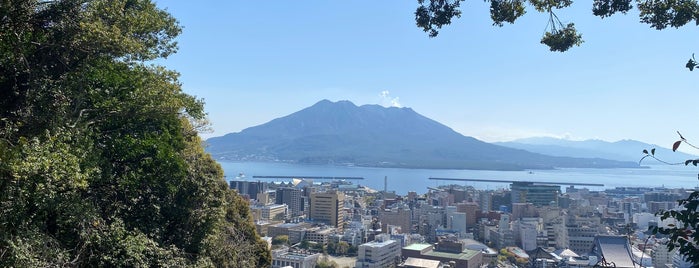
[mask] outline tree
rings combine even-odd
[[[694,190],[687,198],[678,200],[679,207],[684,208],[680,210],[672,210],[660,212],[661,220],[674,219],[675,223],[664,227],[654,226],[649,228],[653,234],[661,234],[669,236],[668,250],[672,250],[677,248],[680,254],[684,255],[685,260],[694,264],[699,264],[699,232],[695,231],[699,229],[699,191]],[[641,161],[647,158],[652,158],[664,164],[683,164],[681,163],[669,163],[659,158],[655,155],[655,148],[648,150],[643,150],[644,155],[641,159]],[[695,149],[699,149],[698,147],[689,142],[678,132],[680,139],[673,144],[672,149],[675,152],[683,142],[684,143]],[[689,159],[684,162],[685,167],[690,164],[695,166],[699,166],[699,159]]]
[[[302,240],[299,244],[299,248],[304,249],[309,249],[310,247],[310,242],[307,240],[306,239]]]
[[[336,247],[335,252],[337,255],[344,255],[348,253],[350,246],[346,241],[341,241],[339,242],[338,242]]]
[[[58,0],[54,1],[10,0],[0,5],[0,149],[0,267],[75,266],[226,266],[263,267],[271,265],[271,258],[264,242],[256,234],[246,202],[226,186],[220,166],[203,150],[197,130],[206,123],[202,102],[182,92],[175,72],[149,63],[176,52],[175,38],[181,31],[175,19],[148,0]]]
[[[315,268],[338,268],[339,266],[336,262],[329,259],[327,255],[323,255],[317,262],[315,266]]]
[[[336,240],[330,239],[328,243],[327,242],[326,250],[327,248],[327,253],[331,255],[336,255],[337,253],[337,251],[338,243],[334,241]]]
[[[288,244],[288,239],[289,241],[288,235],[277,235],[279,236],[275,236],[272,240],[272,245],[284,245]]]
[[[490,4],[490,13],[493,24],[502,27],[506,23],[513,24],[519,18],[525,14],[528,5],[541,13],[547,13],[549,18],[546,24],[546,30],[540,42],[548,47],[552,51],[564,52],[574,46],[580,46],[583,42],[582,36],[576,29],[574,23],[563,25],[556,14],[557,10],[569,7],[574,2],[571,0],[488,0]],[[696,0],[673,1],[638,0],[636,4],[641,22],[649,24],[651,28],[661,30],[670,27],[678,28],[694,21],[699,24],[699,5]],[[465,0],[418,0],[418,6],[415,12],[415,20],[418,27],[423,29],[431,37],[436,37],[442,27],[451,24],[452,20],[461,16],[461,3]],[[625,14],[634,7],[631,0],[592,0],[592,11],[593,15],[604,18],[620,13]],[[697,63],[692,56],[686,66],[692,71]]]

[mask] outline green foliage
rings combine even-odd
[[[438,30],[443,26],[451,24],[451,20],[454,18],[458,18],[461,16],[460,5],[463,0],[429,0],[427,4],[425,0],[418,0],[419,5],[415,13],[415,18],[417,26],[423,29],[423,31],[428,32],[430,37],[435,37],[439,34]]]
[[[641,22],[649,24],[656,29],[661,30],[669,26],[677,28],[685,25],[693,20],[699,25],[699,5],[696,1],[690,0],[668,1],[662,1],[644,0],[642,1],[638,1],[638,8],[640,11],[640,18]]]
[[[336,252],[337,255],[346,255],[348,252],[350,248],[350,244],[345,241],[341,241],[337,243]]]
[[[556,17],[555,24],[552,18],[547,25],[548,30],[541,39],[541,43],[549,47],[551,51],[563,52],[575,46],[580,46],[584,41],[571,22],[564,27],[557,18],[554,11],[572,6],[573,0],[485,0],[490,2],[490,12],[493,25],[503,26],[504,22],[511,23],[526,13],[525,5],[528,4],[537,11],[543,13],[549,13],[551,18]],[[665,1],[647,0],[635,1],[639,12],[640,22],[648,24],[653,28],[660,30],[669,26],[679,28],[693,21],[699,26],[699,5],[696,0]],[[418,6],[415,13],[416,24],[432,37],[437,36],[441,27],[451,24],[453,18],[458,18],[462,15],[461,6],[462,0],[418,0]],[[592,10],[594,15],[603,18],[619,13],[625,14],[634,7],[630,0],[592,0]],[[696,61],[690,60],[686,67],[692,70],[696,65]]]
[[[275,236],[272,240],[272,245],[277,245],[288,244],[289,239],[288,236],[289,235],[277,235],[279,236]]]
[[[551,51],[565,52],[566,51],[573,46],[579,46],[582,42],[582,36],[578,34],[572,22],[561,29],[557,29],[550,32],[546,32],[542,38],[540,43],[547,45]]]
[[[30,267],[61,266],[102,267],[199,266],[264,267],[271,265],[270,253],[255,232],[247,203],[227,187],[219,165],[203,150],[195,127],[205,121],[202,102],[182,92],[177,73],[156,65],[145,65],[143,61],[165,57],[176,51],[174,38],[181,32],[176,20],[147,0],[40,1],[14,0],[0,4],[0,54],[0,193],[0,267],[26,266]]]
[[[660,234],[668,236],[670,242],[667,249],[672,250],[677,248],[680,254],[684,256],[686,261],[695,264],[699,264],[699,232],[695,231],[699,228],[699,191],[694,190],[687,198],[678,200],[678,205],[682,209],[659,212],[662,221],[669,220],[674,222],[664,227],[653,226],[649,228],[653,234]],[[651,158],[665,164],[682,164],[680,163],[669,163],[659,158],[655,155],[655,148],[650,150],[644,149],[641,161],[647,158]],[[678,131],[679,140],[673,143],[672,150],[676,151],[683,142],[694,149],[699,149],[699,148],[691,143]],[[699,163],[699,159],[689,159],[684,162],[685,166],[691,163],[695,166]]]
[[[625,14],[633,7],[630,0],[593,0],[593,14],[602,18],[610,16],[618,12]]]
[[[491,19],[493,20],[493,24],[501,27],[504,25],[503,22],[507,22],[513,24],[516,19],[520,17],[526,13],[523,1],[519,0],[491,0],[491,8],[490,6]]]
[[[679,206],[685,209],[679,210],[673,210],[661,212],[661,220],[673,219],[677,224],[671,224],[667,227],[651,227],[651,231],[655,234],[659,234],[668,235],[671,243],[668,244],[668,249],[671,250],[677,248],[680,254],[684,255],[686,261],[696,264],[699,263],[699,232],[696,231],[699,226],[699,211],[696,210],[699,206],[699,191],[694,191],[685,199],[678,200]]]
[[[536,10],[540,12],[549,12],[553,9],[560,9],[565,8],[570,6],[573,2],[572,0],[529,0],[529,2],[535,9]]]
[[[304,249],[309,249],[310,247],[310,243],[309,241],[304,239],[305,240],[302,240],[299,244],[299,248]]]

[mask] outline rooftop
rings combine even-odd
[[[429,247],[433,247],[432,246],[431,244],[415,243],[413,244],[412,244],[403,248],[403,249],[410,250],[421,251]]]
[[[372,247],[383,247],[396,242],[397,241],[393,240],[388,239],[390,240],[380,241],[373,241],[365,243],[359,246]]]
[[[636,266],[631,256],[630,246],[628,240],[625,236],[605,236],[601,235],[595,237],[595,243],[594,247],[596,248],[595,252],[601,255],[601,257],[608,263],[614,263],[616,267],[634,267]]]
[[[454,253],[442,252],[431,250],[424,254],[424,255],[444,258],[454,259],[467,260],[467,261],[471,259],[479,253],[481,252],[479,251],[469,250],[467,249],[460,253]]]
[[[439,267],[440,263],[440,261],[417,258],[410,257],[409,256],[404,263],[404,265],[410,267],[431,268],[435,268]]]

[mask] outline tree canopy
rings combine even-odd
[[[546,30],[540,42],[548,47],[552,51],[564,52],[574,46],[580,46],[583,42],[582,35],[576,30],[574,22],[563,25],[556,14],[557,11],[572,6],[573,0],[487,0],[490,4],[490,16],[494,25],[502,27],[506,23],[514,24],[516,20],[526,14],[528,8],[532,8],[537,12],[549,14],[549,20],[541,23],[546,25]],[[635,0],[635,7],[639,10],[639,18],[641,23],[649,24],[651,28],[661,30],[670,27],[679,28],[693,21],[699,26],[699,5],[696,0],[663,1],[645,0]],[[430,37],[436,37],[442,27],[451,24],[452,20],[461,16],[461,5],[464,0],[418,0],[418,6],[415,12],[416,25],[428,33]],[[631,0],[592,0],[591,13],[601,18],[605,18],[618,13],[627,14],[634,6]],[[691,58],[686,67],[692,69],[698,64]]]
[[[265,244],[256,234],[247,204],[234,192],[227,188],[220,166],[203,150],[197,129],[206,123],[202,101],[182,92],[177,73],[150,62],[173,54],[177,48],[175,39],[181,30],[176,20],[149,0],[11,0],[0,3],[0,193],[0,267],[72,266],[83,267],[123,266],[208,266],[263,267],[270,265],[271,258]]]

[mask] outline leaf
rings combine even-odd
[[[698,166],[697,165],[699,162],[699,160],[695,160],[697,159],[693,160],[692,159],[692,163],[694,166]]]
[[[677,141],[673,144],[672,149],[674,153],[678,148],[680,145],[682,141],[681,139],[680,141]],[[683,139],[681,136],[681,135],[679,136]]]
[[[650,152],[651,152],[651,155],[654,155],[655,151],[655,148],[652,148]]]
[[[648,151],[645,149],[643,149],[642,153],[643,151],[643,154],[648,154]]]
[[[690,160],[686,160],[685,163],[685,165],[687,165],[692,162],[691,158]]]
[[[686,65],[686,69],[687,67],[690,71],[694,71],[693,70],[697,65],[697,64],[694,60],[690,59],[689,60]]]

